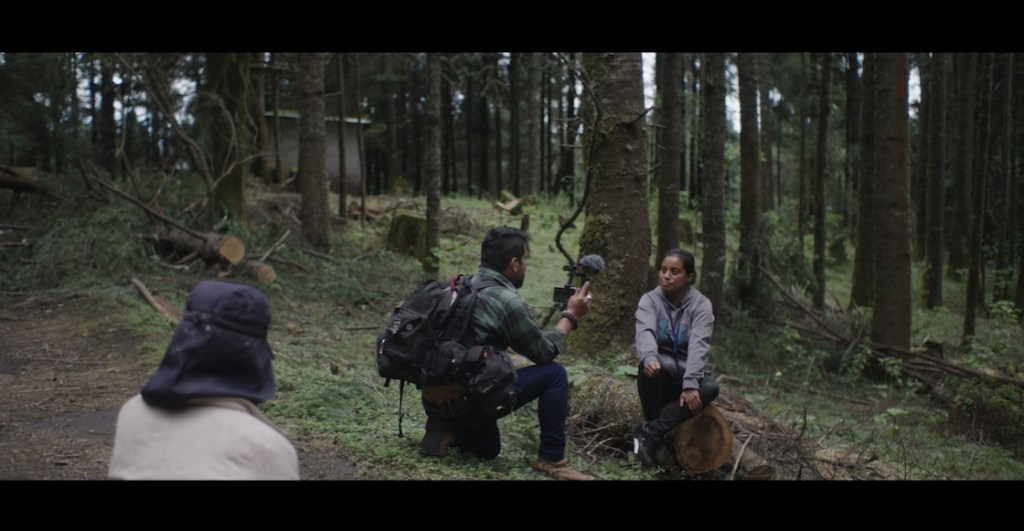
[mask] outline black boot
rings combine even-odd
[[[663,444],[660,438],[652,435],[645,428],[644,424],[637,424],[632,431],[634,443],[634,452],[643,467],[648,468],[654,466],[655,462],[655,457],[659,452]]]

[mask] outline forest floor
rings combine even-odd
[[[32,297],[0,306],[0,421],[0,480],[105,480],[112,450],[117,412],[127,398],[137,393],[152,372],[152,365],[139,358],[141,338],[134,334],[131,327],[97,310],[85,294],[74,293],[60,297]],[[347,480],[356,478],[356,468],[337,448],[292,437],[299,456],[301,478],[311,480]]]

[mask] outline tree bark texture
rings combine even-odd
[[[584,228],[579,241],[581,255],[596,253],[605,259],[607,268],[590,283],[595,299],[600,301],[580,323],[582,332],[568,337],[567,351],[581,355],[599,355],[611,345],[631,342],[634,334],[634,315],[637,301],[647,288],[647,277],[635,272],[647,270],[651,252],[647,183],[647,137],[644,129],[641,55],[637,53],[592,53],[583,56],[586,117],[585,146],[590,187]]]
[[[660,78],[662,84],[658,88],[660,95],[661,108],[657,115],[661,126],[660,144],[657,148],[658,158],[658,186],[657,251],[654,258],[656,270],[668,250],[679,246],[680,239],[679,218],[680,205],[679,196],[680,149],[682,144],[682,117],[681,110],[683,83],[683,58],[681,53],[658,53],[663,57],[659,63],[664,69]]]
[[[325,143],[324,62],[326,53],[300,53],[299,58],[299,73],[298,88],[300,104],[299,137],[299,185],[302,202],[300,217],[303,235],[314,248],[323,251],[329,250],[330,246],[328,193],[329,187],[327,176],[325,154]]]
[[[703,261],[701,265],[700,289],[711,301],[716,318],[720,317],[724,310],[724,283],[726,267],[725,177],[724,159],[725,139],[725,57],[723,53],[707,53],[704,57],[704,82],[702,96],[704,132],[703,152],[704,168],[704,203],[702,219],[703,225]]]
[[[907,56],[902,53],[877,53],[874,58],[877,62],[877,83],[875,121],[877,148],[877,183],[875,224],[875,276],[874,285],[875,307],[872,317],[871,339],[876,343],[904,349],[909,349],[911,324],[911,268],[909,206],[909,136],[907,106]]]

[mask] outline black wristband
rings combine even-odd
[[[569,320],[572,326],[572,330],[576,330],[578,327],[578,321],[576,317],[568,311],[561,312],[561,317],[565,318]]]

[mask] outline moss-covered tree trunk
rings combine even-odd
[[[773,163],[772,144],[773,140],[772,129],[772,104],[770,96],[771,85],[770,78],[771,53],[757,53],[759,79],[758,87],[760,106],[760,145],[762,156],[760,192],[762,197],[762,212],[766,212],[774,209],[773,179],[772,172]]]
[[[584,87],[584,146],[590,190],[584,228],[580,238],[580,255],[596,253],[605,258],[606,270],[592,281],[594,303],[590,312],[580,323],[580,332],[570,335],[567,347],[574,354],[593,356],[606,352],[610,347],[627,345],[633,341],[635,308],[640,297],[648,287],[647,276],[651,252],[651,229],[648,217],[647,172],[647,138],[644,128],[641,53],[593,53],[583,55]]]
[[[879,273],[874,276],[875,307],[872,318],[871,338],[874,343],[902,349],[909,349],[911,324],[911,268],[909,202],[909,135],[907,105],[907,56],[902,53],[877,53],[866,60],[877,60],[876,108],[874,123],[876,130],[877,177],[875,221],[875,257],[874,270]]]
[[[658,204],[656,261],[670,249],[678,246],[680,241],[679,215],[680,207],[679,195],[680,185],[680,153],[682,145],[682,122],[683,58],[681,53],[658,53],[662,57],[658,64],[664,71],[660,73],[658,90],[661,108],[657,114],[663,133],[657,136],[662,140],[657,148],[657,158]],[[655,268],[660,264],[654,264]]]
[[[704,138],[702,155],[704,171],[703,242],[703,260],[701,266],[700,289],[711,301],[716,318],[722,315],[724,308],[724,280],[726,268],[725,178],[724,159],[725,137],[725,105],[726,89],[724,73],[725,69],[725,57],[723,53],[707,53],[704,58],[704,77],[703,94]]]
[[[299,58],[299,73],[298,86],[300,110],[299,165],[299,184],[302,202],[300,216],[303,234],[313,247],[322,250],[328,250],[330,246],[329,229],[328,184],[325,155],[325,143],[324,62],[326,53],[300,53]]]

